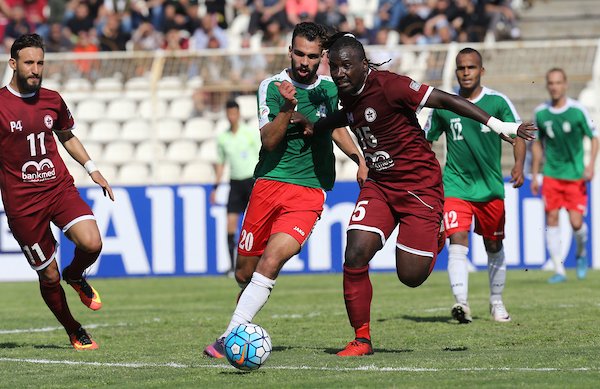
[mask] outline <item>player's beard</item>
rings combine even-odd
[[[25,94],[37,92],[40,88],[42,83],[42,76],[35,78],[32,76],[25,76],[21,74],[21,73],[17,71],[17,75],[16,80],[20,91]],[[29,82],[37,80],[37,82],[33,84]]]
[[[314,82],[315,78],[318,68],[318,66],[313,67],[312,69],[309,67],[305,68],[308,72],[306,76],[301,76],[297,71],[302,68],[296,64],[293,59],[291,62],[292,68],[291,66],[292,76],[293,80],[300,83],[305,84],[311,84]]]

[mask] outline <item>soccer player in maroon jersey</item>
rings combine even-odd
[[[357,137],[369,168],[368,179],[362,187],[347,230],[347,242],[343,274],[344,297],[350,322],[355,331],[355,338],[337,356],[357,356],[373,354],[370,332],[370,311],[372,291],[368,270],[369,262],[398,225],[399,230],[396,246],[396,266],[398,279],[407,286],[417,287],[427,279],[434,266],[437,255],[443,246],[445,234],[440,231],[444,197],[440,167],[415,116],[422,107],[447,109],[485,124],[494,131],[531,140],[536,126],[528,124],[505,123],[491,116],[462,97],[449,94],[401,75],[385,71],[377,71],[367,59],[362,44],[350,34],[338,33],[330,41],[328,53],[331,75],[337,87],[343,108],[340,114],[332,114],[316,123],[309,131],[349,125]],[[293,120],[305,121],[297,114]]]
[[[26,34],[16,39],[11,48],[9,65],[13,71],[11,82],[0,90],[0,147],[0,190],[10,229],[32,267],[38,274],[41,294],[46,304],[65,329],[74,348],[78,350],[87,350],[99,348],[96,343],[70,312],[60,280],[60,273],[55,260],[57,245],[50,228],[50,222],[55,223],[76,246],[73,261],[63,271],[63,279],[77,291],[82,302],[92,310],[100,309],[102,304],[99,294],[84,278],[83,273],[98,258],[102,246],[101,237],[91,209],[81,198],[72,178],[59,154],[53,134],[57,135],[59,140],[72,157],[85,167],[93,181],[101,187],[106,195],[114,200],[111,187],[95,166],[82,144],[71,131],[74,127],[74,121],[64,101],[58,93],[41,87],[44,62],[44,47],[42,38],[36,34]]]

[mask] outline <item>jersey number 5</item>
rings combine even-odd
[[[367,200],[362,200],[364,201],[359,201],[356,205],[356,206],[351,218],[352,221],[359,221],[363,220],[366,215],[366,209],[363,207],[369,203],[369,201]]]

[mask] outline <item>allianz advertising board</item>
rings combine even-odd
[[[103,238],[103,251],[98,260],[88,272],[89,276],[112,277],[214,275],[225,272],[229,266],[226,231],[226,211],[223,204],[226,200],[228,187],[220,187],[218,194],[222,204],[214,205],[209,204],[210,185],[119,187],[114,189],[116,199],[114,203],[104,197],[101,189],[94,187],[80,188],[81,195],[92,207]],[[300,252],[285,265],[283,272],[307,273],[320,272],[341,272],[345,245],[345,229],[353,211],[358,190],[355,182],[337,182],[333,191],[328,192],[325,209],[311,236]],[[550,265],[545,246],[545,221],[543,200],[530,194],[528,181],[518,191],[506,182],[506,238],[504,242],[508,268],[548,269]],[[0,281],[36,280],[36,275],[21,252],[8,227],[5,213],[0,210]],[[589,228],[588,252],[591,266],[600,269],[600,180],[597,175],[588,188],[590,201],[586,218]],[[386,271],[395,270],[395,232],[371,262],[371,270]],[[564,257],[568,267],[574,267],[574,244],[567,213],[563,211],[560,218]],[[486,268],[487,258],[481,238],[472,234],[470,253],[474,270]],[[55,227],[55,235],[60,244],[58,260],[62,268],[72,260],[73,244]],[[447,250],[442,250],[434,269],[445,271],[447,266]]]

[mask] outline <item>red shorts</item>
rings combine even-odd
[[[65,232],[73,225],[81,220],[94,219],[93,213],[88,205],[84,202],[76,188],[72,187],[64,191],[44,208],[30,215],[8,218],[8,223],[13,235],[21,247],[31,266],[36,271],[41,270],[48,266],[55,258],[57,249],[57,244],[50,227],[51,221]]]
[[[486,202],[475,202],[454,198],[446,198],[444,206],[444,221],[446,232],[448,237],[457,232],[464,231],[470,231],[473,215],[475,218],[475,232],[480,235],[489,240],[500,240],[504,239],[505,212],[504,199],[496,199]]]
[[[564,208],[570,211],[576,211],[586,215],[588,198],[586,185],[584,180],[566,180],[549,177],[544,177],[541,193],[545,204],[545,210],[550,211]]]
[[[322,212],[325,199],[325,192],[318,188],[310,188],[298,185],[266,179],[258,179],[254,185],[244,218],[238,244],[238,254],[244,256],[261,256],[271,235],[282,232],[292,236],[301,246],[307,240]]]
[[[396,244],[397,248],[414,254],[436,258],[438,251],[438,237],[442,217],[443,201],[443,193],[441,188],[431,188],[427,190],[408,191],[387,183],[380,183],[369,180],[362,187],[353,213],[349,223],[348,230],[354,229],[373,232],[380,235],[383,244],[398,225],[399,231]]]

